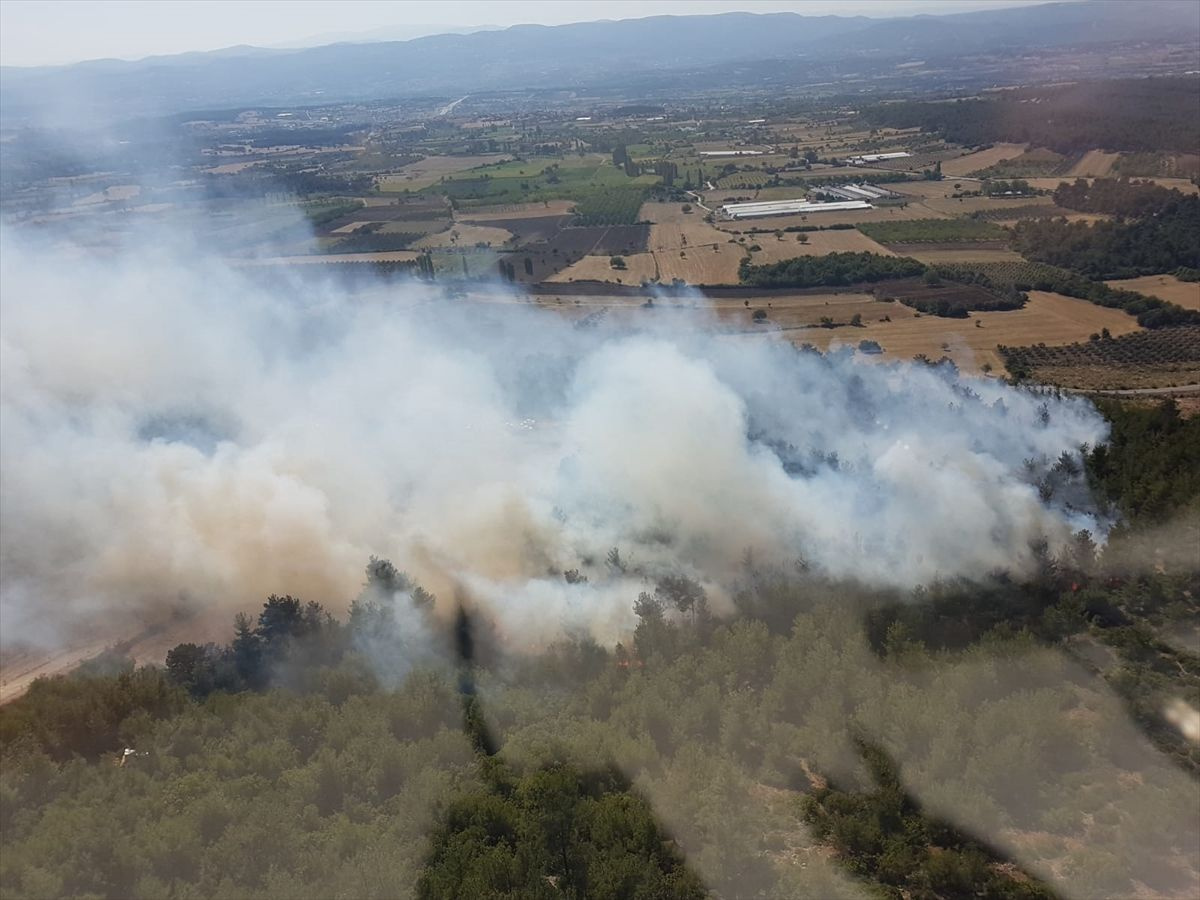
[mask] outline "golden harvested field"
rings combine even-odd
[[[685,280],[690,284],[738,284],[738,267],[746,251],[739,245],[725,243],[693,247],[683,250],[653,250],[653,256],[657,264],[659,281],[669,282],[677,278]]]
[[[1161,299],[1188,309],[1200,310],[1200,282],[1184,282],[1170,275],[1153,275],[1132,279],[1116,280],[1105,282],[1109,287],[1133,291]]]
[[[588,255],[546,279],[547,282],[557,283],[588,280],[628,284],[638,284],[644,280],[652,280],[657,277],[657,272],[654,254],[647,252],[624,255],[627,268],[623,270],[612,269],[610,256]]]
[[[472,156],[431,156],[400,168],[397,172],[378,176],[377,183],[381,192],[400,192],[406,190],[417,190],[436,183],[444,176],[468,170],[484,165],[511,159],[509,154],[491,154]]]
[[[900,255],[911,255],[902,250],[896,252],[853,229],[794,233],[783,233],[782,241],[773,234],[759,234],[746,237],[746,245],[757,244],[762,249],[751,254],[752,262],[756,264],[772,263],[801,256],[820,256],[835,252],[869,252],[887,256]],[[798,241],[799,236],[806,238],[807,242]]]
[[[947,179],[940,181],[925,181],[905,182],[880,185],[905,198],[913,198],[918,202],[925,199],[936,198],[940,199],[948,197],[955,192],[954,182]],[[963,187],[969,189],[975,189],[976,185],[968,184]]]
[[[953,177],[967,175],[973,172],[987,168],[1005,159],[1012,159],[1024,153],[1028,145],[1022,144],[997,144],[990,148],[942,162],[942,171],[944,176]]]
[[[420,249],[472,247],[479,243],[485,243],[497,248],[509,241],[513,236],[511,232],[503,228],[462,223],[456,223],[449,229],[433,234],[428,235],[413,245]]]
[[[507,204],[483,206],[459,210],[456,214],[457,218],[463,221],[476,222],[525,218],[536,218],[570,214],[574,208],[574,202],[567,200],[552,200],[536,203]]]
[[[1119,157],[1120,153],[1109,153],[1099,150],[1090,150],[1066,173],[1068,177],[1077,177],[1081,176],[1098,177],[1108,176]]]
[[[1091,334],[1107,327],[1114,336],[1139,330],[1136,320],[1119,310],[1108,309],[1080,300],[1052,293],[1032,291],[1025,307],[1019,310],[975,313],[966,319],[896,314],[908,308],[898,304],[888,304],[894,310],[891,322],[880,322],[864,315],[864,328],[808,329],[787,335],[794,343],[810,342],[822,350],[836,344],[855,344],[864,338],[879,341],[885,359],[909,359],[918,354],[924,354],[933,360],[947,355],[964,371],[978,372],[985,363],[998,372],[1003,370],[1003,361],[996,349],[999,344],[1014,346],[1042,343],[1055,345],[1086,341]]]
[[[915,317],[915,311],[898,303],[878,302],[872,295],[863,293],[832,293],[812,295],[754,297],[736,300],[721,299],[709,301],[720,325],[725,329],[734,332],[767,333],[773,330],[783,330],[799,344],[808,338],[796,338],[789,333],[795,329],[806,336],[815,330],[829,334],[838,330],[856,335],[865,335],[867,327],[851,327],[847,325],[854,315],[859,315],[864,323],[888,324],[879,320],[889,316],[893,321]],[[837,329],[819,328],[822,318],[828,318],[847,327]],[[767,312],[767,320],[761,324],[755,323],[751,316],[760,308]]]

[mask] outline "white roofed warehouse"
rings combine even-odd
[[[871,204],[863,200],[853,200],[841,202],[815,203],[802,199],[795,200],[769,201],[726,204],[721,207],[721,212],[732,219],[738,219],[840,211],[873,209]]]

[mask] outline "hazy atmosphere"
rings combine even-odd
[[[272,48],[311,46],[338,41],[405,40],[431,34],[526,24],[553,25],[609,19],[702,15],[739,11],[755,13],[788,12],[810,15],[902,16],[1016,6],[1036,0],[798,0],[574,0],[570,3],[528,2],[520,0],[407,0],[398,3],[373,0],[292,0],[283,16],[277,0],[252,0],[237,3],[236,12],[210,0],[173,0],[169,4],[143,0],[6,0],[0,7],[0,64],[12,66],[54,65],[103,58],[136,59],[154,55],[213,50],[242,45]],[[52,32],[54,41],[40,39]]]

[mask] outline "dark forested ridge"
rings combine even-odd
[[[1200,119],[1195,115],[1200,79],[1190,76],[1175,78],[1129,79],[1005,91],[996,99],[963,99],[948,103],[917,101],[881,104],[864,112],[872,124],[903,128],[916,127],[943,135],[948,140],[970,146],[1002,142],[1025,143],[1065,153],[1078,153],[1093,149],[1193,153],[1200,144]]]
[[[343,623],[315,603],[270,596],[254,617],[240,616],[229,645],[179,645],[160,669],[104,658],[67,677],[37,681],[26,696],[0,709],[0,892],[6,897],[517,897],[842,897],[855,879],[888,897],[1048,897],[1050,889],[990,844],[995,834],[1042,835],[1032,857],[1059,868],[1085,896],[1126,896],[1132,868],[1153,872],[1157,889],[1179,892],[1190,883],[1189,834],[1172,825],[1195,812],[1171,779],[1200,771],[1200,753],[1163,719],[1164,703],[1177,696],[1200,707],[1200,661],[1166,638],[1200,614],[1200,565],[1169,554],[1152,570],[1142,566],[1144,530],[1172,521],[1186,543],[1200,497],[1200,418],[1184,419],[1171,403],[1142,410],[1107,403],[1113,438],[1086,456],[1086,475],[1125,523],[1106,549],[1082,531],[1061,555],[1035,547],[1037,566],[1021,579],[998,572],[979,583],[937,582],[906,596],[826,581],[801,566],[779,572],[748,559],[733,592],[734,618],[715,618],[704,587],[682,575],[658,579],[632,601],[638,624],[632,638],[610,650],[582,637],[503,662],[487,651],[486,627],[470,638],[430,616],[434,599],[386,561],[371,560],[363,591]],[[1113,693],[1171,762],[1150,767],[1138,746],[1103,725],[1121,717]],[[1076,463],[1065,458],[1038,489],[1049,493]],[[953,812],[954,823],[924,810],[924,797]]]

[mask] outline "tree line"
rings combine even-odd
[[[911,101],[874,105],[863,112],[865,119],[875,127],[917,128],[942,135],[947,141],[976,147],[997,142],[1027,143],[1067,154],[1086,152],[1093,149],[1193,153],[1200,144],[1200,121],[1195,114],[1196,79],[1190,77],[1127,79],[1005,91],[995,99],[959,99],[953,102]],[[1104,109],[1104,115],[1095,115],[1099,105]]]

